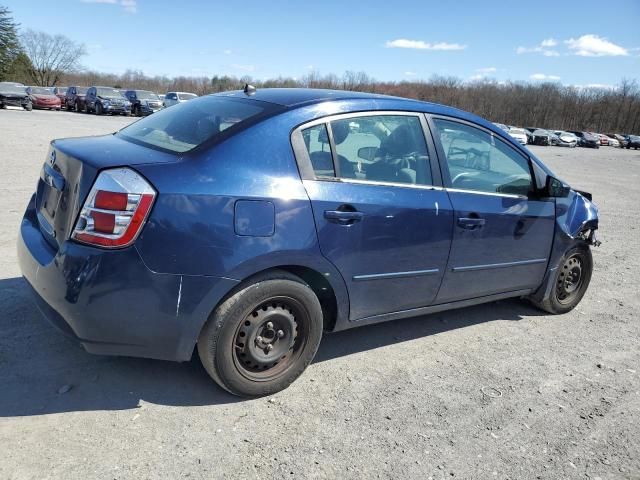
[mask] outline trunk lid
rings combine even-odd
[[[134,144],[111,135],[98,137],[91,137],[57,140],[52,142],[45,162],[42,167],[36,191],[36,210],[40,229],[47,242],[58,251],[70,235],[83,204],[99,172],[107,168],[162,163],[179,161],[178,156],[154,150]]]

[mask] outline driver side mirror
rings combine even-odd
[[[551,176],[547,176],[545,191],[545,195],[549,197],[568,197],[571,190],[571,187],[563,182],[556,178]]]

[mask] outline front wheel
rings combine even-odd
[[[95,108],[95,114],[98,115],[102,115],[103,113],[103,108],[101,103],[97,102],[96,101]]]
[[[553,281],[549,298],[539,302],[533,302],[536,306],[552,314],[561,314],[569,312],[577,306],[586,292],[591,279],[593,268],[593,264],[592,255],[590,249],[587,245],[579,245],[567,251],[561,260],[558,268],[554,275],[547,281]]]
[[[257,278],[224,301],[214,312],[205,326],[198,340],[198,352],[204,367],[212,378],[223,388],[233,394],[246,397],[255,397],[273,394],[286,388],[303,373],[314,357],[321,339],[323,326],[322,310],[316,294],[298,277],[278,271]]]

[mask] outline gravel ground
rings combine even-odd
[[[246,401],[229,396],[210,381],[198,361],[181,364],[140,359],[93,357],[45,323],[32,303],[16,264],[15,246],[19,223],[52,138],[108,133],[132,120],[61,112],[0,111],[0,116],[0,203],[0,309],[0,479],[175,478],[396,478],[597,479],[640,478],[640,327],[638,211],[640,204],[640,152],[605,148],[594,150],[539,147],[533,151],[573,186],[592,192],[601,212],[600,247],[594,251],[595,271],[589,292],[575,311],[559,317],[547,316],[523,302],[513,300],[363,328],[326,336],[314,363],[298,381],[275,397]]]

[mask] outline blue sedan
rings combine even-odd
[[[22,222],[18,250],[20,267],[45,317],[93,353],[188,361],[196,348],[207,372],[220,386],[234,394],[250,397],[271,394],[289,386],[312,361],[324,333],[514,297],[526,298],[545,311],[560,315],[574,308],[586,292],[592,273],[591,245],[597,244],[598,213],[590,194],[572,189],[500,128],[472,114],[441,105],[371,94],[311,89],[255,89],[247,85],[245,90],[205,96],[159,112],[108,136],[53,140]]]

